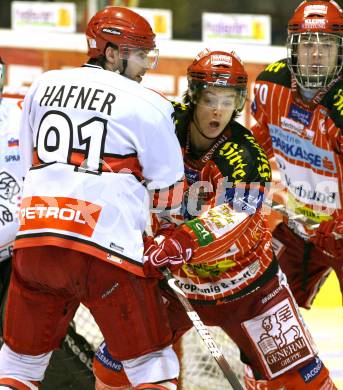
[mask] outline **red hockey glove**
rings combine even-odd
[[[144,238],[144,258],[143,271],[147,277],[152,277],[163,278],[163,276],[159,269],[162,267],[168,267],[171,271],[175,271],[191,258],[193,251],[193,246],[194,246],[192,238],[185,232],[181,230],[175,230],[171,235],[166,238],[159,244],[150,236]]]
[[[159,228],[155,234],[155,236],[161,236],[168,237],[172,235],[176,230],[177,226],[175,223],[169,222],[164,222],[166,223],[162,223]]]
[[[319,227],[316,231],[315,236],[311,240],[315,245],[316,247],[320,249],[325,253],[332,257],[343,257],[343,215],[342,215],[331,221],[323,221]]]

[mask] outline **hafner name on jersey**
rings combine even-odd
[[[40,106],[61,107],[66,107],[76,109],[81,109],[95,111],[99,111],[108,115],[111,115],[112,111],[112,104],[116,101],[116,96],[112,93],[96,88],[90,88],[77,85],[55,85],[51,86],[47,86],[39,103]]]

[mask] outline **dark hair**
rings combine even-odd
[[[90,59],[86,62],[89,64],[93,65],[97,65],[105,69],[105,65],[107,60],[105,54],[104,54],[96,58],[88,58]],[[109,41],[106,45],[104,52],[105,53],[108,46],[116,50],[119,50],[118,46],[110,42]]]

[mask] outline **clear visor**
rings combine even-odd
[[[238,89],[233,87],[231,88],[212,88],[208,89],[206,88],[201,91],[193,101],[193,103],[207,108],[219,110],[235,110],[240,111],[243,109],[246,98],[246,89]]]
[[[291,34],[288,39],[287,47],[288,53],[288,64],[298,83],[305,88],[321,88],[327,85],[333,79],[340,75],[342,68],[342,37],[333,34],[313,32],[315,33],[309,33]]]
[[[159,51],[158,49],[148,49],[125,45],[120,45],[119,50],[119,55],[120,59],[124,60],[131,61],[142,67],[146,69],[155,69],[158,63]]]

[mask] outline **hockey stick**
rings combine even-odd
[[[302,214],[298,214],[287,209],[285,205],[274,201],[267,198],[268,199],[264,199],[264,203],[263,204],[272,209],[287,217],[288,217],[289,220],[296,220],[298,221],[304,225],[310,230],[314,230],[319,227],[319,223],[313,221],[304,215]]]
[[[206,345],[209,351],[219,366],[224,375],[229,382],[233,390],[244,390],[237,377],[217,345],[215,341],[212,337],[207,327],[202,321],[197,313],[193,308],[189,301],[186,297],[183,291],[177,286],[177,282],[168,268],[163,268],[162,272],[165,277],[167,281],[169,286],[172,288],[180,302],[185,309],[188,316],[192,322],[197,332]]]
[[[290,220],[296,220],[298,221],[308,228],[308,229],[313,230],[317,229],[320,225],[320,223],[315,222],[303,214],[292,212],[286,208],[286,205],[279,203],[276,202],[269,199],[265,199],[264,201],[264,205],[265,205],[285,216]],[[334,237],[338,240],[343,238],[343,235],[335,232],[333,232]]]
[[[265,199],[263,204],[270,208],[270,209],[274,210],[287,217],[289,221],[295,220],[301,223],[307,228],[313,232],[312,234],[308,234],[306,238],[303,237],[306,241],[310,239],[315,236],[314,230],[320,226],[320,223],[315,222],[306,216],[302,214],[293,212],[287,209],[286,205],[273,201],[269,199]],[[343,238],[343,235],[335,232],[332,232],[335,240],[339,240]],[[322,252],[329,257],[336,257],[325,250],[322,249]],[[287,225],[290,227],[290,224]]]

